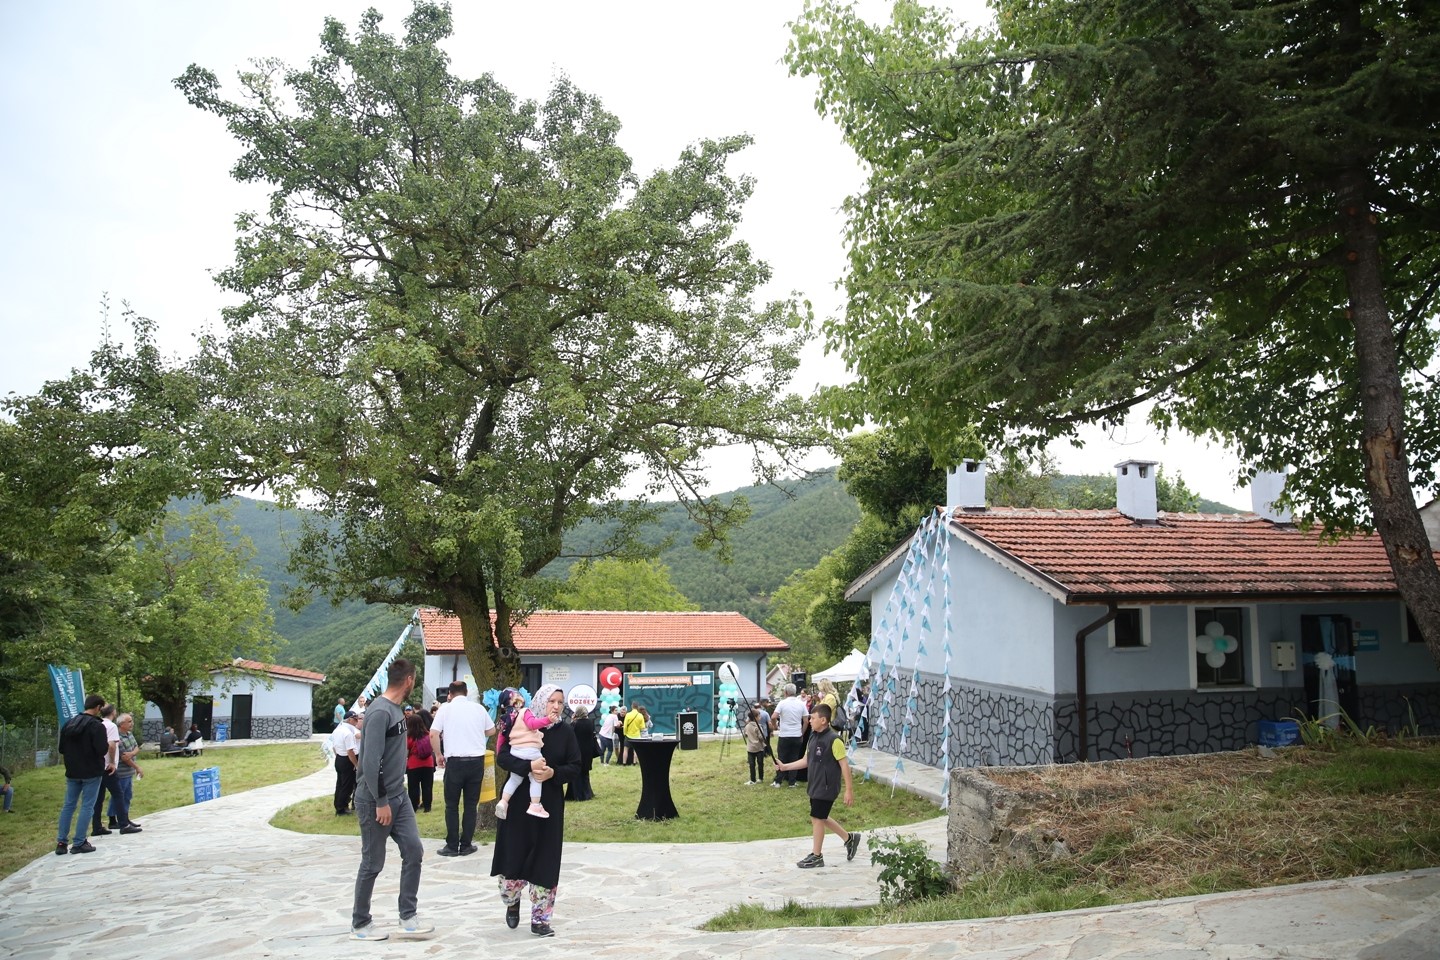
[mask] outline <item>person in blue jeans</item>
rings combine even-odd
[[[66,790],[60,816],[56,840],[56,855],[66,854],[72,821],[78,810],[79,818],[75,824],[74,843],[68,846],[68,852],[73,854],[93,852],[96,848],[87,840],[88,818],[95,805],[101,780],[107,771],[108,739],[98,713],[105,704],[104,698],[94,693],[86,697],[84,711],[71,718],[62,729],[59,740],[59,749],[63,757],[66,771]]]
[[[10,772],[7,768],[0,766],[0,777],[3,777],[3,785],[0,785],[0,795],[3,795],[3,811],[6,813],[13,813],[12,806],[14,791],[12,784],[12,776]]]

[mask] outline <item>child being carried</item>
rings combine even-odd
[[[512,703],[504,705],[512,708],[505,711],[501,735],[510,746],[510,752],[513,757],[532,761],[541,758],[543,741],[541,732],[553,722],[549,717],[535,715],[515,692]],[[496,803],[495,813],[497,818],[506,819],[509,802],[523,779],[529,782],[530,803],[526,813],[543,819],[550,816],[541,803],[541,784],[531,776],[522,776],[512,771],[502,791],[502,798]]]

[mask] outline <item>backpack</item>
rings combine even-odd
[[[429,759],[434,755],[429,736],[427,735],[418,739],[414,752],[414,756],[418,759],[423,760]]]

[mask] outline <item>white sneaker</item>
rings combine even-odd
[[[400,919],[398,927],[398,934],[405,936],[420,936],[433,933],[435,929],[433,925],[423,924],[417,914],[407,919]]]
[[[507,818],[508,810],[508,801],[503,800],[496,803],[495,810],[495,817],[502,820]]]
[[[388,939],[388,934],[383,931],[377,929],[372,921],[362,927],[352,928],[350,939],[362,941],[383,941]]]

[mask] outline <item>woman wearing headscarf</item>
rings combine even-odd
[[[506,923],[513,930],[519,923],[521,897],[528,885],[531,904],[531,933],[542,938],[553,936],[552,919],[563,852],[564,814],[564,786],[578,777],[582,760],[573,727],[560,721],[565,707],[565,696],[558,686],[547,684],[537,690],[531,702],[555,722],[544,729],[540,760],[528,761],[512,756],[507,745],[501,745],[495,761],[502,770],[534,778],[542,784],[540,801],[549,817],[511,817],[498,821],[491,874],[498,877],[501,897],[506,907]]]

